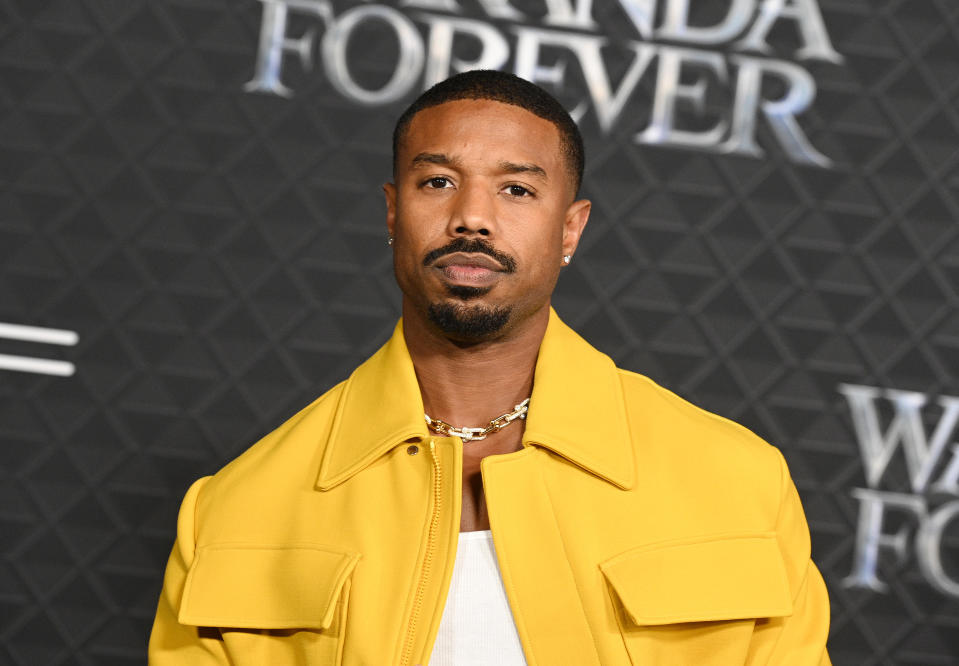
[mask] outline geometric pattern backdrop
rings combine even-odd
[[[399,311],[379,185],[390,176],[389,138],[395,118],[421,88],[386,106],[361,106],[333,90],[321,67],[283,66],[292,98],[243,91],[253,74],[263,5],[253,0],[0,0],[0,322],[74,331],[76,345],[0,338],[0,354],[67,361],[76,368],[70,377],[0,369],[0,664],[142,664],[181,498],[191,480],[215,470],[346,375],[388,337]],[[842,63],[804,62],[816,82],[817,100],[798,119],[811,144],[835,161],[831,169],[792,163],[762,125],[757,133],[766,155],[756,158],[638,145],[631,138],[648,123],[648,103],[603,132],[588,113],[581,122],[589,159],[582,193],[595,204],[586,236],[554,299],[561,316],[621,366],[645,374],[696,403],[740,422],[783,449],[811,525],[814,558],[825,575],[833,607],[830,652],[836,665],[945,665],[959,661],[959,600],[934,589],[918,571],[911,547],[902,561],[884,552],[879,568],[887,593],[843,587],[854,557],[860,506],[850,492],[867,484],[843,382],[959,397],[959,4],[949,0],[820,0],[818,5]],[[373,80],[392,67],[396,45],[387,39],[363,39],[348,48],[352,68]],[[947,575],[959,580],[959,520],[945,529],[941,555]],[[618,3],[595,2],[596,23],[616,37]],[[464,16],[483,18],[482,7],[463,2]],[[910,492],[893,474],[884,489]],[[607,63],[615,81],[628,61]],[[653,76],[638,89],[652,94]]]

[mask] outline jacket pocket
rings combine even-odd
[[[360,557],[358,553],[332,547],[309,544],[273,547],[260,545],[218,544],[198,548],[186,580],[178,617],[181,624],[217,630],[234,664],[340,664],[342,659],[342,647],[351,575]]]
[[[792,607],[788,581],[775,533],[726,534],[686,539],[635,548],[601,563],[600,568],[611,591],[618,624],[632,663],[707,664],[742,664],[747,661],[749,644],[753,631],[771,618],[791,615]]]

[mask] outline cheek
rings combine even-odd
[[[524,281],[531,285],[548,282],[559,269],[562,247],[560,235],[539,236],[534,240],[526,239],[522,246],[514,245],[514,256],[520,265],[520,270],[526,277]]]
[[[418,211],[408,206],[398,209],[395,220],[396,243],[406,251],[415,251],[423,245],[429,225],[425,224],[422,216]]]
[[[438,201],[432,205],[428,202],[421,202],[417,201],[398,207],[396,217],[396,225],[397,235],[401,234],[408,240],[411,245],[423,246],[435,243],[437,238],[441,238],[446,227],[441,206]]]
[[[538,261],[548,261],[561,251],[563,235],[562,222],[554,215],[539,215],[522,221],[520,227],[524,233],[524,237],[516,240],[525,246],[526,254]]]

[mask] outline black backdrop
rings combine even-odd
[[[2,532],[0,663],[22,664],[141,664],[181,497],[191,480],[213,471],[346,374],[385,340],[399,312],[378,186],[389,177],[389,140],[393,119],[423,84],[385,105],[361,105],[335,88],[314,52],[312,70],[286,56],[281,77],[294,93],[289,97],[244,91],[254,72],[264,5],[251,0],[0,0],[0,323],[59,329],[62,344],[38,341],[36,332],[0,327],[0,364],[21,357],[63,360],[57,369],[0,370],[0,528]],[[883,546],[878,571],[887,592],[843,586],[854,565],[861,508],[852,489],[869,487],[917,496],[934,508],[955,496],[909,488],[907,460],[897,451],[879,485],[867,482],[860,442],[841,383],[914,391],[930,401],[922,413],[928,433],[937,425],[939,396],[959,396],[959,5],[949,0],[822,0],[817,4],[842,63],[793,58],[797,31],[778,27],[769,41],[814,78],[817,100],[798,118],[812,145],[835,162],[830,168],[797,164],[761,122],[756,135],[765,155],[752,157],[670,146],[638,145],[632,137],[649,122],[655,76],[644,77],[625,113],[604,133],[590,111],[581,120],[589,154],[583,193],[594,201],[594,215],[575,261],[562,278],[554,304],[564,318],[622,366],[648,375],[695,402],[745,424],[783,449],[803,498],[812,531],[814,557],[825,574],[834,607],[830,651],[836,664],[952,664],[959,660],[959,598],[931,585],[918,563],[914,519],[898,516],[909,542],[901,556]],[[374,87],[394,71],[397,42],[371,31],[344,51],[357,80]],[[433,15],[473,17],[514,40],[510,25],[542,25],[542,3],[520,1],[526,20],[489,19],[481,5],[434,2]],[[636,40],[618,2],[595,0],[596,34]],[[945,576],[959,580],[959,523],[950,522],[938,546]],[[568,81],[552,88],[566,102],[582,97],[584,76],[570,65]],[[714,85],[704,111],[728,112],[729,95]],[[606,61],[613,82],[623,76],[629,60],[617,50]],[[302,13],[291,19],[290,36],[323,24]],[[888,400],[875,400],[883,428],[893,416]],[[418,7],[399,7],[424,32]],[[704,26],[710,10],[693,3]]]

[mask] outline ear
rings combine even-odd
[[[585,199],[581,199],[571,203],[567,209],[564,222],[562,247],[563,251],[563,255],[574,255],[580,239],[588,220],[591,208],[591,202]]]
[[[394,230],[396,214],[396,199],[397,193],[396,186],[392,183],[387,182],[382,185],[385,197],[387,210],[386,213],[386,223],[389,236],[394,237],[395,235]]]

